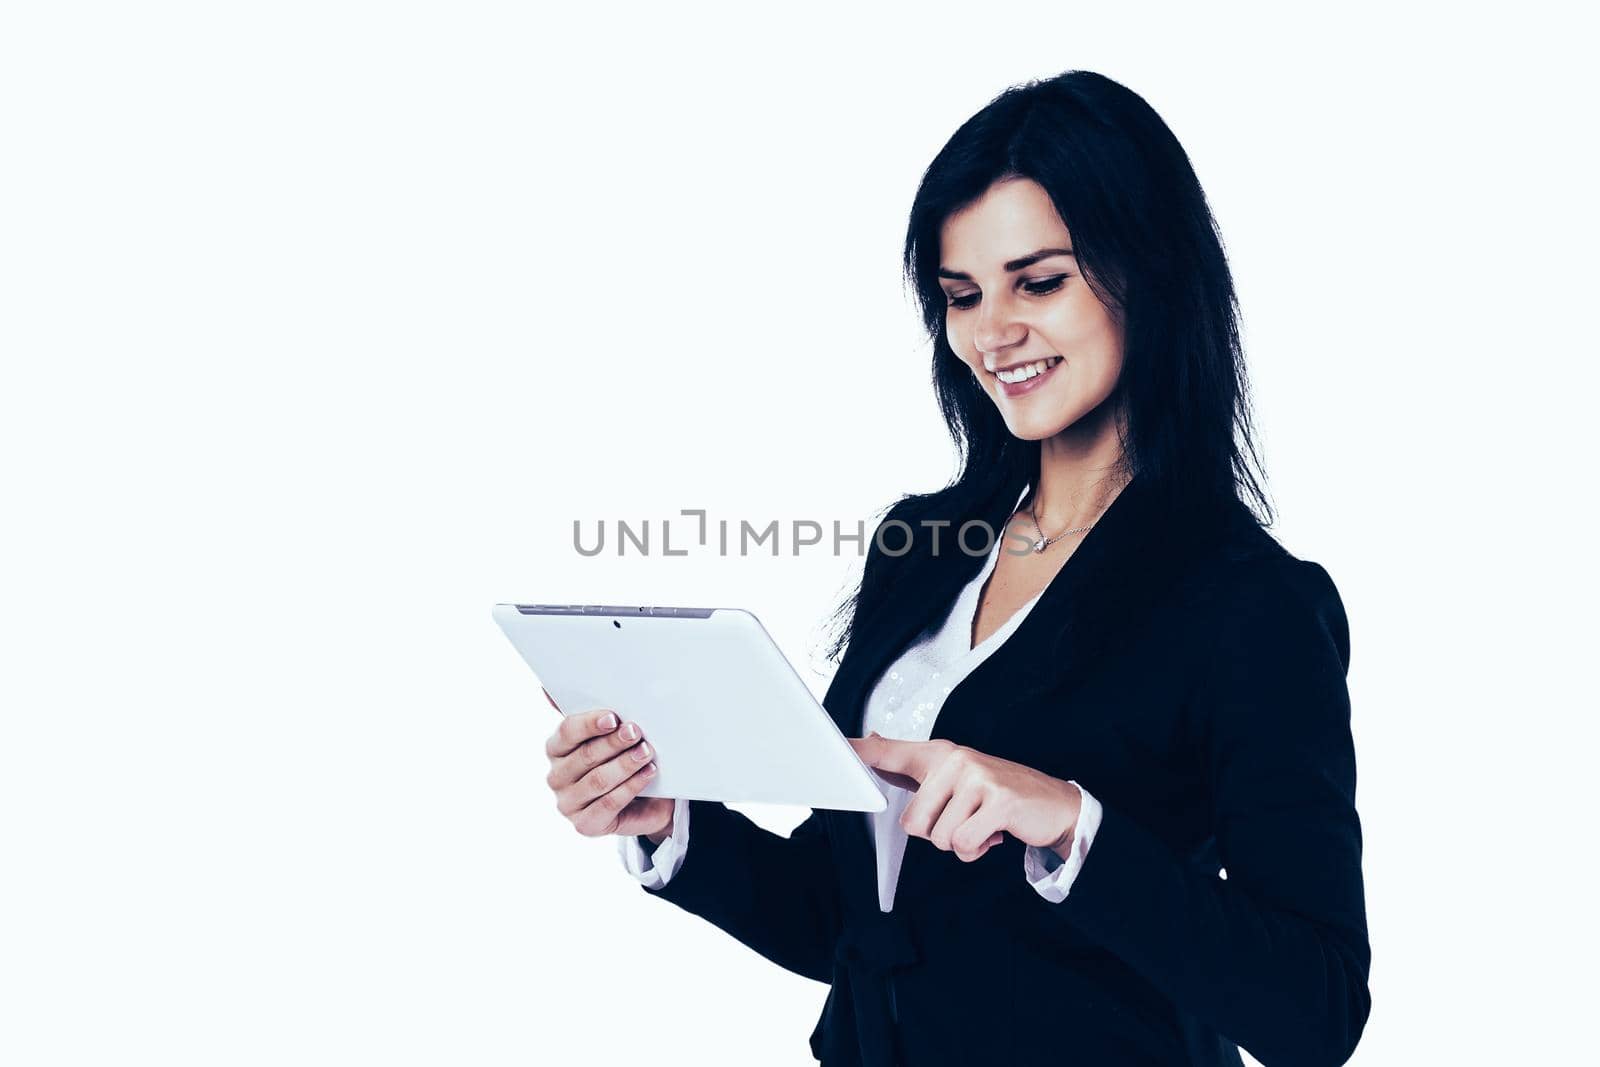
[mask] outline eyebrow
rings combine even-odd
[[[1044,248],[1006,262],[1003,269],[1007,272],[1016,272],[1041,260],[1053,256],[1075,256],[1071,248]],[[941,266],[937,272],[937,277],[958,280],[973,281],[971,275],[965,272],[954,271]]]

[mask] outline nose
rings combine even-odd
[[[972,342],[981,355],[986,357],[1017,345],[1026,338],[1026,327],[1015,317],[1008,302],[998,299],[984,299],[979,306]]]

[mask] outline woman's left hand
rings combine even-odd
[[[1065,850],[1069,832],[1075,830],[1081,806],[1081,794],[1075,785],[1015,762],[995,757],[945,739],[910,741],[885,738],[874,732],[863,738],[847,738],[863,762],[893,778],[903,775],[905,787],[916,792],[899,821],[908,834],[927,839],[944,851],[953,851],[966,863],[982,857],[1007,831],[1027,845]]]

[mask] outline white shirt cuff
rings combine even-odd
[[[1081,806],[1068,858],[1064,860],[1052,849],[1029,845],[1024,852],[1024,872],[1029,883],[1047,902],[1058,903],[1065,899],[1072,883],[1081,869],[1101,821],[1103,808],[1098,800],[1076,782],[1072,781],[1081,793]]]
[[[674,804],[671,834],[648,854],[638,835],[623,835],[618,838],[620,854],[626,869],[648,889],[661,889],[682,864],[689,839],[689,800],[677,799]]]

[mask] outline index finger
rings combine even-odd
[[[553,759],[568,755],[588,739],[608,733],[618,727],[619,719],[612,709],[601,708],[565,716],[555,732],[547,741],[546,754]]]
[[[908,776],[919,784],[931,773],[936,757],[934,742],[910,741],[886,738],[874,734],[867,737],[848,739],[862,760],[874,768]]]

